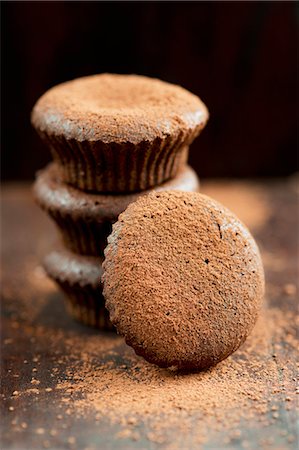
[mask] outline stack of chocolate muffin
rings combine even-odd
[[[41,208],[47,212],[59,228],[63,245],[46,256],[44,266],[49,276],[56,281],[66,295],[67,305],[72,316],[83,323],[105,329],[112,327],[103,302],[101,281],[103,254],[113,224],[128,205],[142,195],[155,190],[163,191],[176,190],[196,192],[200,185],[196,174],[187,164],[189,145],[204,127],[208,118],[207,108],[198,97],[178,86],[141,76],[102,74],[78,79],[53,87],[39,99],[32,112],[32,124],[50,148],[54,161],[38,173],[34,188],[35,197]]]

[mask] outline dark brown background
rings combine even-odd
[[[179,2],[117,3],[30,2],[14,3],[2,3],[2,177],[6,179],[29,178],[50,159],[49,154],[30,126],[30,111],[37,98],[47,89],[60,82],[83,75],[104,72],[145,74],[180,84],[202,97],[210,109],[211,118],[207,128],[193,146],[191,162],[201,176],[251,176],[286,175],[294,172],[297,166],[296,155],[296,75],[297,20],[295,3],[254,2],[232,3],[183,3]]]

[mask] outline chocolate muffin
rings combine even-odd
[[[113,195],[90,193],[78,190],[62,181],[60,166],[53,163],[38,173],[34,188],[34,195],[38,204],[47,212],[57,225],[61,233],[65,246],[72,251],[82,254],[97,256],[103,256],[103,251],[107,244],[107,238],[112,229],[112,223],[116,222],[120,213],[124,211],[129,204],[148,191],[137,193]],[[158,191],[168,190],[199,191],[199,181],[197,175],[190,167],[185,165],[174,178],[154,188]]]
[[[141,197],[121,214],[108,240],[103,267],[103,292],[112,322],[138,355],[162,367],[174,366],[184,369],[203,369],[216,364],[232,353],[243,343],[255,324],[264,294],[264,272],[257,245],[247,229],[230,210],[208,197],[195,192],[157,192]]]
[[[44,260],[43,265],[49,277],[55,281],[65,294],[66,306],[71,316],[83,324],[96,327],[105,330],[109,330],[114,329],[109,319],[108,313],[105,307],[105,303],[102,294],[102,286],[100,282],[102,271],[102,259],[94,257],[80,256],[63,249],[58,249],[50,253]]]
[[[103,192],[128,192],[145,190],[176,176],[184,161],[184,148],[189,145],[204,127],[208,118],[207,108],[199,98],[181,87],[143,76],[131,75],[100,74],[81,78],[61,84],[49,90],[37,101],[32,113],[32,123],[40,135],[49,145],[54,158],[60,165],[64,181],[84,190]]]

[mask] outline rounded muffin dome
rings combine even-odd
[[[60,165],[63,181],[81,190],[105,193],[117,193],[136,192],[149,189],[175,177],[182,168],[186,160],[186,150],[204,127],[208,119],[208,110],[200,98],[179,86],[143,76],[133,75],[100,74],[76,79],[56,86],[48,91],[38,100],[33,109],[31,118],[33,126],[49,147],[56,162]]]
[[[36,128],[50,134],[59,135],[63,134],[68,139],[99,141],[104,143],[117,142],[129,142],[135,144],[144,141],[150,141],[169,135],[185,134],[205,125],[208,117],[207,108],[199,98],[183,88],[160,80],[136,75],[99,74],[80,78],[57,85],[48,91],[37,101],[32,113],[32,122]]]

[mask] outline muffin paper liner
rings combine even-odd
[[[103,256],[105,248],[107,244],[107,238],[111,232],[112,228],[112,222],[105,221],[103,222],[97,221],[96,216],[93,221],[86,222],[83,218],[74,218],[70,215],[61,214],[58,210],[54,211],[53,209],[47,211],[50,216],[55,222],[57,226],[63,242],[67,249],[82,255],[99,256]],[[117,217],[113,220],[116,221]]]
[[[55,281],[65,295],[65,300],[66,308],[70,315],[76,320],[86,325],[98,328],[104,330],[115,330],[109,319],[109,314],[105,307],[105,301],[102,292],[102,286],[100,278],[101,270],[101,260],[97,258],[92,258],[76,255],[64,250],[51,252],[44,260],[43,265],[46,272],[51,279]]]
[[[105,330],[116,330],[109,319],[109,315],[104,305],[104,299],[102,296],[101,290],[94,290],[90,288],[73,287],[55,280],[65,295],[65,302],[66,308],[70,316],[71,316],[77,321],[85,325]]]
[[[193,130],[188,133],[180,133],[175,137],[157,138],[152,142],[143,142],[139,144],[123,143],[107,144],[96,141],[92,142],[86,141],[80,142],[74,139],[68,140],[61,136],[50,135],[40,131],[40,135],[50,148],[54,159],[60,166],[64,181],[82,190],[107,193],[134,192],[148,189],[169,179],[174,178],[185,162],[184,150],[199,132]]]

